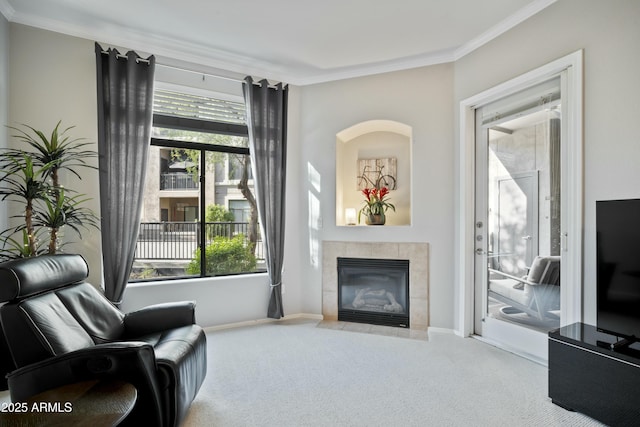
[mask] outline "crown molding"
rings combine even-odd
[[[479,48],[513,28],[559,0],[536,0],[482,34],[460,47],[440,52],[388,61],[357,66],[340,70],[335,70],[314,76],[300,77],[299,85],[307,85],[384,73],[452,62],[461,58]]]
[[[166,57],[168,62],[172,62],[170,59],[197,64],[204,66],[228,71],[244,75],[272,76],[274,71],[278,74],[282,74],[272,64],[264,63],[251,58],[212,48],[208,46],[185,42],[174,38],[169,38],[153,34],[139,32],[129,29],[117,28],[109,29],[92,27],[88,25],[64,23],[56,20],[15,12],[12,17],[11,22],[98,42],[104,47],[113,47],[123,50],[135,50],[142,56],[153,55],[159,58]]]
[[[18,12],[5,0],[0,0],[0,11],[9,21],[99,42],[107,46],[119,46],[127,50],[131,49],[155,55],[159,62],[169,62],[177,60],[243,75],[258,76],[288,83],[293,85],[302,86],[428,66],[456,61],[494,39],[558,0],[537,0],[464,45],[454,49],[385,61],[323,71],[294,69],[288,69],[282,65],[259,60],[208,46],[122,28],[98,28],[87,25],[65,23],[44,17],[39,17]]]
[[[15,9],[9,4],[7,0],[0,0],[0,14],[2,14],[8,21],[12,21],[13,17],[15,14]]]
[[[559,0],[538,0],[523,8],[472,40],[455,50],[454,55],[454,60],[458,60],[508,31]]]
[[[391,60],[332,70],[320,74],[305,76],[296,76],[298,81],[297,85],[301,86],[328,82],[385,73],[405,70],[434,65],[451,62],[455,60],[454,53],[456,52],[452,49],[439,52],[402,58]]]

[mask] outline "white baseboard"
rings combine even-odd
[[[287,315],[280,319],[274,319],[266,318],[218,325],[202,328],[206,331],[215,331],[238,328],[278,322],[297,319],[305,319],[321,321],[325,318],[320,314],[304,313],[293,314]],[[436,333],[439,334],[457,334],[453,329],[436,327],[428,327],[428,334]]]
[[[215,331],[238,328],[243,327],[253,326],[270,323],[274,323],[288,320],[297,319],[323,320],[323,316],[319,314],[303,313],[298,313],[296,314],[286,315],[280,319],[272,319],[268,318],[245,321],[212,326],[204,327],[203,329],[208,332],[209,331]]]
[[[491,340],[478,335],[472,335],[471,338],[476,339],[484,343],[524,358],[543,366],[548,367],[548,361],[526,352],[524,352],[517,348],[512,347],[508,345]]]
[[[433,327],[428,327],[428,332],[429,334],[433,333],[448,334],[456,334],[455,330],[447,328]]]
[[[300,318],[314,320],[318,320],[320,321],[324,319],[324,317],[322,314],[300,313],[296,313],[298,314],[287,315],[282,319],[279,320],[285,320],[296,319]]]

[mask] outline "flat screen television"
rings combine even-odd
[[[625,200],[596,201],[597,282],[597,328],[602,331],[620,337],[633,340],[640,339],[640,199],[629,199]]]

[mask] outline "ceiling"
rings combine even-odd
[[[94,40],[104,45],[133,49],[142,54],[155,54],[159,63],[179,61],[244,75],[248,74],[300,85],[315,83],[454,61],[518,24],[556,1],[548,0],[220,0],[0,0],[0,11],[9,21]]]

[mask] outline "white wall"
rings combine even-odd
[[[640,86],[638,75],[640,56],[637,46],[640,39],[640,2],[633,0],[616,0],[604,2],[597,0],[563,0],[557,2],[498,38],[461,59],[455,63],[455,113],[460,101],[533,69],[578,50],[584,49],[584,237],[584,321],[594,324],[595,320],[595,201],[601,199],[640,197],[640,146],[638,139],[640,132],[639,108]],[[456,163],[456,177],[460,166]],[[459,154],[456,147],[456,160]]]
[[[203,326],[213,326],[257,320],[266,318],[269,293],[268,276],[264,273],[255,275],[241,276],[236,276],[229,278],[216,278],[180,280],[172,280],[156,283],[140,283],[130,284],[127,288],[121,309],[125,312],[130,312],[149,305],[167,302],[190,300],[196,302],[196,322]]]
[[[453,304],[453,165],[453,64],[435,66],[302,87],[300,132],[301,156],[299,160],[301,189],[298,203],[300,207],[301,282],[302,312],[321,313],[321,240],[377,242],[428,242],[430,246],[430,326],[453,328],[452,308]],[[336,134],[356,124],[371,120],[393,120],[411,127],[413,131],[411,226],[357,227],[336,226]]]

